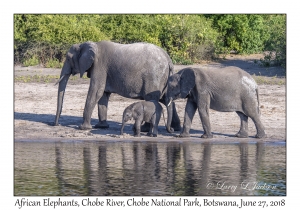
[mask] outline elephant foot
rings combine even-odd
[[[92,128],[92,126],[91,125],[83,124],[79,126],[79,129],[82,130],[91,130]]]
[[[190,134],[188,133],[182,133],[177,137],[182,138],[186,138],[190,137]]]
[[[145,122],[141,127],[141,132],[149,132],[150,130],[150,123]]]
[[[141,137],[141,135],[139,134],[135,134],[134,137]]]
[[[204,134],[200,137],[202,138],[206,138],[205,139],[209,138],[213,138],[213,135],[211,134]]]
[[[109,126],[107,122],[105,121],[100,121],[102,122],[98,122],[94,127],[94,128],[98,128],[105,129],[109,128]]]
[[[248,133],[245,131],[240,131],[236,134],[235,135],[236,137],[241,138],[248,138]]]
[[[169,133],[173,133],[174,131],[175,130],[171,127],[169,128],[167,128],[167,130]]]
[[[256,138],[262,138],[267,137],[264,131],[261,132],[256,134],[255,137]]]
[[[157,134],[152,133],[148,132],[147,135],[147,136],[152,137],[157,137]]]

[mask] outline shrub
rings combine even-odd
[[[57,60],[57,62],[62,63],[58,65],[62,65],[63,62],[65,57],[66,53],[70,47],[70,45],[65,44],[51,44],[47,43],[30,41],[30,42],[19,43],[15,48],[15,63],[23,63],[25,66],[24,61],[34,58],[39,61],[38,62],[38,63],[34,65],[41,64],[45,66],[51,60]]]
[[[158,23],[161,27],[160,39],[162,47],[166,49],[175,63],[180,63],[188,61],[189,62],[196,62],[205,59],[209,59],[213,56],[214,48],[218,35],[217,31],[211,27],[211,21],[206,19],[204,16],[200,15],[157,15]]]
[[[97,41],[106,39],[110,39],[95,26],[99,20],[99,16],[93,15],[22,15],[18,14],[14,16],[14,39],[15,63],[20,63],[24,60],[27,60],[34,56],[38,58],[39,62],[44,65],[51,60],[57,60],[62,63],[66,52],[72,44],[85,42],[86,41]]]
[[[154,44],[160,46],[160,40],[158,39],[160,32],[160,26],[156,22],[156,15],[100,15],[101,22],[99,25],[100,30],[102,31],[115,42],[129,44],[127,43],[142,42],[146,42]]]
[[[39,64],[39,59],[38,61],[37,55],[36,57],[35,55],[31,57],[23,60],[23,65],[27,67],[30,66],[34,66]]]
[[[45,65],[46,68],[61,68],[63,67],[63,63],[59,61],[60,60],[53,58],[55,59],[52,59],[48,60],[46,64]]]
[[[245,14],[231,14],[223,15],[206,15],[214,21],[214,27],[220,32],[221,38],[218,44],[218,53],[227,53],[231,51],[235,51],[238,53],[246,54],[262,52],[264,49],[264,41],[268,38],[265,29],[263,15]]]
[[[286,22],[285,15],[227,14],[202,15],[186,14],[159,15],[153,14],[139,15],[101,15],[87,14],[83,15],[19,14],[14,14],[14,57],[15,63],[22,63],[26,65],[36,64],[38,62],[46,66],[61,66],[64,60],[66,52],[73,44],[88,41],[93,41],[110,40],[121,43],[146,42],[155,44],[166,50],[175,64],[189,64],[214,58],[217,54],[224,53],[228,53],[233,50],[237,53],[247,54],[267,51],[264,61],[265,65],[285,65],[286,59]]]
[[[261,60],[264,65],[280,65],[284,67],[286,67],[286,15],[265,15],[265,20],[266,32],[269,36],[265,43],[265,50],[266,50],[264,59]]]

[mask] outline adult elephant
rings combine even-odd
[[[239,68],[231,66],[232,67],[206,69],[194,68],[186,68],[181,70],[177,73],[170,76],[168,83],[167,98],[167,104],[178,98],[187,98],[184,119],[183,130],[179,137],[189,137],[189,133],[191,126],[192,120],[197,109],[198,109],[204,132],[201,138],[212,138],[209,116],[209,108],[213,109],[217,111],[226,112],[236,112],[241,119],[240,129],[236,136],[242,138],[248,138],[248,116],[252,119],[256,127],[257,132],[256,137],[262,139],[265,135],[264,127],[261,122],[260,118],[259,103],[258,86],[252,77],[246,72]],[[172,118],[172,106],[169,106],[168,113],[167,127],[170,127]]]
[[[146,43],[120,44],[107,41],[99,42],[87,42],[73,45],[67,53],[66,58],[61,73],[59,81],[56,118],[54,124],[58,126],[58,121],[61,113],[65,89],[70,76],[79,73],[81,78],[86,71],[90,80],[90,84],[83,114],[83,124],[78,127],[83,130],[92,128],[90,123],[92,112],[98,101],[98,111],[99,123],[94,126],[97,128],[108,128],[107,117],[107,108],[109,97],[111,93],[116,93],[124,97],[136,99],[160,101],[165,104],[165,95],[168,77],[173,73],[173,65],[171,60],[167,53],[162,49],[155,45]],[[180,121],[175,109],[173,112],[174,118],[172,126],[176,130],[180,130]],[[172,132],[174,129],[169,127],[168,132]],[[174,103],[171,108],[175,108]]]

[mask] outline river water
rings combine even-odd
[[[235,143],[227,144],[191,141],[166,141],[162,142],[158,141],[70,141],[61,142],[49,141],[15,141],[14,148],[14,195],[19,196],[137,196],[156,196],[221,195],[286,195],[286,146],[285,142],[273,143]]]

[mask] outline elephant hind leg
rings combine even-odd
[[[256,127],[257,133],[255,136],[257,138],[262,138],[266,137],[266,134],[265,133],[263,124],[261,122],[260,117],[258,114],[253,117],[249,116],[253,121]]]
[[[262,138],[266,137],[265,130],[264,132],[264,127],[260,119],[260,115],[255,106],[251,106],[251,108],[248,108],[243,111],[245,111],[245,115],[246,115],[252,119],[255,125],[257,132],[256,136],[254,137],[258,138]]]
[[[152,121],[153,125],[153,137],[157,137],[158,133],[158,127],[161,115],[161,111],[163,110],[157,110],[156,114],[155,112],[155,117]]]
[[[149,124],[150,128],[147,134],[147,136],[148,136],[152,137],[154,132],[154,128],[153,119],[152,120]]]
[[[240,126],[240,130],[239,131],[235,136],[239,138],[248,138],[248,116],[247,116],[243,113],[238,111],[236,112],[240,118],[241,122]]]

